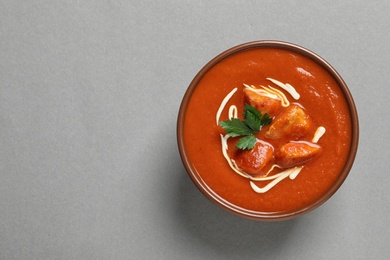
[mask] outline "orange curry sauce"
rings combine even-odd
[[[188,105],[184,122],[184,140],[185,150],[192,167],[199,175],[203,182],[221,198],[239,207],[249,210],[265,212],[290,212],[302,209],[323,195],[336,180],[342,170],[348,155],[351,143],[351,121],[349,117],[349,110],[342,93],[333,77],[322,67],[310,59],[299,54],[283,49],[262,48],[248,50],[234,54],[224,59],[209,70],[199,82],[193,93]],[[216,122],[216,113],[222,101],[231,90],[237,87],[238,91],[233,96],[227,104],[219,120],[227,120],[227,108],[231,105],[236,105],[238,109],[238,116],[241,120],[244,104],[243,84],[258,86],[276,86],[265,78],[272,78],[282,82],[291,84],[300,95],[300,99],[295,101],[290,94],[278,87],[292,103],[297,102],[302,105],[315,124],[326,128],[326,132],[317,143],[322,147],[322,154],[305,164],[299,175],[293,180],[286,178],[267,192],[261,194],[257,193],[250,187],[249,180],[235,173],[229,166],[222,153],[220,134],[224,131]],[[264,186],[268,182],[260,182],[258,186]],[[262,128],[261,133],[267,130],[269,126]],[[235,149],[233,144],[228,149]]]

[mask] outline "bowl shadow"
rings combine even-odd
[[[189,236],[194,236],[203,246],[210,247],[222,254],[224,254],[228,257],[240,257],[244,256],[251,257],[258,257],[274,256],[275,250],[280,250],[284,243],[288,240],[293,229],[300,220],[296,219],[278,222],[259,222],[242,218],[232,214],[215,205],[204,196],[195,186],[183,168],[181,169],[179,187],[177,187],[177,198],[176,213],[177,223],[180,223]]]

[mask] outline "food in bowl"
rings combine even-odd
[[[315,54],[297,45],[275,41],[259,41],[239,45],[217,56],[202,69],[191,83],[183,99],[178,118],[178,140],[181,157],[190,176],[199,189],[212,201],[227,210],[244,217],[259,220],[282,220],[299,216],[317,207],[327,200],[341,185],[349,172],[356,154],[358,138],[358,122],[356,109],[349,91],[339,74],[325,61]]]

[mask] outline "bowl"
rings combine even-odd
[[[336,70],[326,61],[314,52],[293,43],[271,40],[244,43],[226,50],[212,59],[199,71],[190,84],[182,100],[178,115],[177,126],[177,142],[183,164],[189,176],[198,189],[212,202],[227,211],[243,218],[260,221],[280,221],[299,217],[317,208],[329,199],[341,186],[351,170],[358,148],[359,130],[358,117],[353,98],[345,82]],[[246,105],[257,108],[263,117],[266,110],[273,122],[261,126],[261,130],[235,137],[219,122],[236,120],[245,123],[244,113],[248,113]],[[291,116],[300,119],[299,112],[292,114],[292,110],[300,111],[311,120],[293,124],[291,128],[280,128],[280,122]],[[245,158],[258,158],[263,164],[251,172],[244,167],[254,160]],[[247,137],[255,142],[254,147],[238,147],[239,138]],[[249,95],[254,92],[262,98],[267,97],[265,103],[258,102]],[[278,101],[276,112],[267,103],[270,99]],[[287,143],[295,149],[285,154]],[[258,157],[268,151],[270,156]],[[279,138],[277,129],[283,129]],[[255,169],[256,165],[252,163],[249,169]],[[305,154],[309,154],[307,160],[302,159]],[[262,113],[260,104],[266,107]],[[311,152],[315,147],[319,152]],[[306,146],[299,151],[299,146]]]

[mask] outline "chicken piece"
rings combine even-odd
[[[257,140],[255,144],[253,149],[249,150],[239,151],[236,157],[235,156],[235,161],[238,167],[247,173],[254,176],[257,175],[262,175],[266,173],[263,170],[268,163],[273,162],[273,153],[274,149],[272,145],[266,142],[259,140]]]
[[[288,168],[296,166],[301,165],[309,161],[321,152],[321,147],[316,144],[304,141],[300,141],[296,142],[290,142],[282,146],[279,151],[275,152],[275,160],[278,165],[284,168]]]
[[[263,114],[267,113],[270,117],[272,117],[276,115],[281,107],[281,101],[277,99],[271,98],[270,97],[258,94],[246,88],[242,91],[244,92],[246,102],[257,109],[258,110]]]
[[[309,116],[303,108],[295,104],[291,104],[274,119],[265,135],[267,138],[274,139],[278,139],[284,137],[286,137],[291,140],[297,140],[301,138],[306,136],[314,131],[314,125],[312,121]]]

